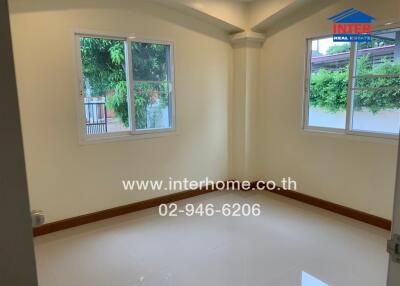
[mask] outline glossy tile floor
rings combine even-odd
[[[215,286],[254,286],[385,286],[388,256],[385,249],[388,232],[273,194],[253,192],[223,191],[180,201],[179,206],[188,203],[212,203],[219,207],[225,203],[260,203],[262,207],[260,217],[224,217],[220,215],[212,217],[159,217],[157,208],[147,210],[92,224],[36,238],[35,247],[40,286],[137,286],[141,285],[168,286]]]

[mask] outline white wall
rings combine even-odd
[[[258,179],[267,178],[278,180],[287,175],[297,180],[299,192],[337,203],[386,218],[391,218],[394,189],[396,156],[396,144],[385,143],[342,136],[330,136],[302,131],[301,126],[305,61],[305,38],[329,34],[333,28],[327,18],[347,8],[352,7],[360,9],[382,21],[400,17],[400,2],[396,0],[378,1],[368,0],[366,1],[341,1],[289,27],[276,31],[267,38],[261,53],[261,90],[257,105],[256,140],[257,147],[254,152],[258,160],[253,161],[253,172]]]
[[[289,27],[275,28],[260,51],[250,50],[248,61],[235,63],[239,66],[250,66],[243,75],[238,71],[233,79],[233,52],[226,35],[207,24],[145,1],[123,0],[110,1],[104,0],[92,1],[12,0],[10,4],[15,57],[30,194],[32,208],[45,210],[48,222],[147,199],[166,194],[145,192],[124,192],[121,187],[121,179],[169,179],[167,177],[201,179],[208,176],[214,179],[229,179],[232,174],[243,173],[250,179],[275,179],[290,176],[298,181],[298,191],[386,218],[391,217],[396,154],[396,145],[369,140],[304,132],[301,128],[306,38],[331,33],[331,24],[327,18],[349,7],[362,9],[380,20],[399,18],[400,4],[397,0],[377,1],[342,1]],[[76,107],[76,71],[73,46],[73,30],[78,28],[102,31],[125,32],[175,41],[176,94],[178,135],[142,140],[83,146],[79,146]],[[235,86],[249,94],[244,103],[245,112],[232,102],[233,80],[239,80]],[[254,75],[260,63],[259,88],[247,87],[246,78]],[[238,115],[244,120],[239,131],[246,138],[240,138],[234,130]],[[240,60],[243,51],[239,50],[234,54]]]
[[[230,86],[233,55],[232,49],[225,36],[212,27],[162,7],[140,1],[124,0],[111,1],[69,0],[56,1],[44,0],[16,0],[10,2],[13,41],[20,103],[31,207],[44,211],[49,222],[139,201],[167,194],[158,192],[127,192],[122,190],[121,179],[159,179],[178,178],[202,179],[206,177],[223,180],[228,179],[229,160],[228,139],[229,135],[228,116]],[[152,38],[173,40],[175,45],[176,95],[178,134],[159,138],[82,146],[78,142],[78,132],[76,102],[76,66],[74,60],[73,29],[134,33]]]

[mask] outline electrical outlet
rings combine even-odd
[[[43,211],[39,210],[35,210],[31,212],[32,227],[37,227],[44,224],[45,222],[45,217]]]

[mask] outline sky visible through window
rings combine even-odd
[[[312,41],[312,50],[314,51],[318,51],[321,55],[325,55],[327,54],[327,50],[332,46],[337,45],[343,45],[343,43],[337,42],[333,42],[333,38],[331,37],[322,39]]]

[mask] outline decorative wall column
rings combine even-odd
[[[252,112],[257,97],[259,93],[260,77],[259,73],[260,69],[260,50],[265,40],[265,35],[253,32],[241,32],[243,33],[234,34],[231,38],[232,45],[234,49],[234,66],[232,112],[232,155],[233,159],[232,166],[232,174],[234,179],[243,180],[250,180],[249,174],[250,162],[252,155],[252,144],[254,144],[253,135],[254,117]]]

